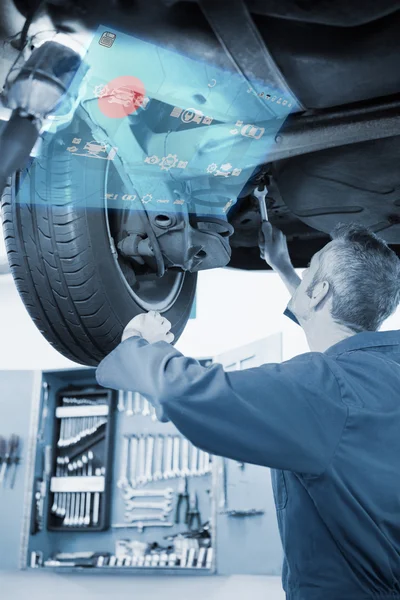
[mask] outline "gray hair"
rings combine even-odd
[[[325,280],[330,284],[330,294],[332,301],[332,317],[338,323],[357,333],[364,331],[377,331],[385,319],[395,311],[400,302],[400,260],[384,241],[367,228],[356,224],[339,224],[330,234],[333,242],[327,250],[322,252],[320,265],[307,291],[310,296],[314,287],[319,282]]]

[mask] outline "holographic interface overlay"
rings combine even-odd
[[[224,216],[234,204],[249,178],[259,166],[268,161],[268,151],[287,116],[297,108],[296,99],[266,87],[262,81],[251,81],[250,85],[241,75],[193,59],[126,34],[100,26],[90,43],[85,59],[86,74],[78,72],[71,85],[79,88],[79,104],[72,118],[66,118],[61,104],[42,137],[42,144],[33,162],[60,158],[62,153],[74,174],[74,193],[79,193],[81,179],[92,170],[104,169],[105,186],[89,194],[85,204],[95,207],[129,208],[137,210],[172,212],[181,210],[184,205],[187,210],[200,216]],[[34,202],[51,202],[51,190],[39,192]]]

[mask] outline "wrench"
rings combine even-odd
[[[138,438],[132,435],[130,443],[130,452],[129,481],[132,488],[136,487],[137,460],[138,448]]]
[[[212,472],[212,459],[210,454],[206,452],[205,455],[205,464],[204,466],[205,474]]]
[[[138,501],[133,500],[129,500],[125,502],[125,508],[126,512],[130,512],[136,509],[146,509],[159,510],[164,513],[165,512],[171,512],[172,508],[172,500],[167,500],[160,502]]]
[[[128,487],[129,483],[127,477],[128,465],[129,457],[130,437],[124,436],[123,441],[121,457],[120,476],[117,482],[117,487],[121,489]]]
[[[143,405],[142,416],[148,416],[151,414],[150,409],[150,404],[147,399],[144,398],[143,401]]]
[[[135,415],[139,415],[141,412],[141,397],[139,393],[135,391],[134,396],[134,406],[133,410]]]
[[[123,496],[126,501],[132,498],[157,497],[163,497],[168,499],[172,499],[173,495],[173,488],[169,487],[170,488],[158,489],[147,490],[139,489],[128,489],[124,490]]]
[[[129,417],[133,416],[134,412],[133,407],[133,393],[132,391],[128,391],[127,394],[127,401],[126,416]]]
[[[198,470],[197,475],[202,476],[204,473],[204,463],[205,453],[201,450],[199,451]]]
[[[195,477],[198,473],[198,456],[199,452],[197,447],[192,445],[191,463],[190,470],[190,474]]]
[[[173,527],[174,523],[167,521],[155,521],[151,522],[149,521],[147,522],[117,523],[112,525],[112,528],[120,528],[124,529],[133,528],[137,528],[139,532],[143,532],[144,528],[151,527]]]
[[[163,436],[159,435],[156,440],[155,459],[155,464],[154,468],[153,481],[160,481],[163,477],[162,467],[163,457],[163,440],[164,442]]]
[[[126,521],[131,523],[136,522],[153,521],[157,520],[164,521],[168,518],[166,513],[162,513],[158,516],[150,513],[146,514],[146,513],[134,515],[128,512],[124,514],[124,518]]]
[[[176,435],[173,440],[173,458],[172,477],[179,477],[181,473],[180,468],[180,438]]]
[[[84,525],[89,527],[91,520],[91,498],[92,494],[88,491],[86,494],[86,503],[85,510]],[[88,461],[87,473],[88,477],[91,477],[93,473],[93,463],[94,455],[92,451],[88,451],[87,457]]]
[[[92,523],[95,527],[98,523],[99,518],[100,502],[100,492],[95,492],[94,495],[93,506],[93,510]],[[103,472],[101,468],[96,468],[95,470],[95,474],[96,476],[100,476],[104,473]]]
[[[167,436],[166,443],[166,452],[164,466],[163,478],[166,479],[173,477],[172,467],[173,445],[173,437],[169,436]]]
[[[182,441],[182,461],[181,476],[185,477],[190,475],[189,462],[189,442],[185,437]]]
[[[145,455],[146,447],[146,439],[144,436],[140,436],[139,441],[138,448],[139,470],[139,474],[137,478],[137,484],[142,486],[145,482],[145,477],[146,459]]]
[[[147,438],[146,451],[146,460],[145,479],[145,483],[151,482],[153,478],[153,471],[152,467],[153,463],[153,455],[154,441],[154,437],[149,435]]]
[[[258,189],[262,186],[260,185],[254,190],[253,194],[256,198],[259,204],[260,213],[261,221],[264,222],[268,221],[268,213],[266,205],[266,197],[268,193],[268,188],[264,185],[262,190]]]
[[[117,410],[120,412],[124,412],[125,409],[124,392],[123,390],[119,390],[118,395],[118,399]]]

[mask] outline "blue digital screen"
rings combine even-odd
[[[259,166],[268,161],[268,152],[288,114],[298,109],[296,99],[269,88],[260,80],[249,82],[237,72],[225,70],[124,33],[100,25],[89,46],[82,66],[71,85],[71,91],[80,97],[72,120],[62,120],[66,109],[61,102],[53,119],[47,124],[42,146],[35,160],[61,152],[68,158],[77,182],[91,169],[104,169],[105,186],[96,188],[86,199],[86,205],[119,208],[129,205],[132,209],[163,212],[183,210],[205,216],[225,216],[236,202],[249,178]],[[44,199],[39,193],[36,202]]]

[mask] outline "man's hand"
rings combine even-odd
[[[291,262],[289,254],[285,235],[277,228],[271,225],[270,221],[263,221],[258,240],[261,258],[267,262],[271,267],[277,270],[290,264]]]
[[[284,234],[278,229],[274,227],[267,221],[263,221],[259,236],[260,255],[280,276],[291,296],[302,281],[293,268],[288,250],[286,238]]]
[[[123,332],[121,342],[133,336],[139,336],[141,337],[150,343],[155,343],[159,341],[165,341],[170,344],[174,339],[174,335],[170,330],[172,324],[159,313],[155,311],[150,311],[147,313],[143,313],[135,317],[128,323]]]

